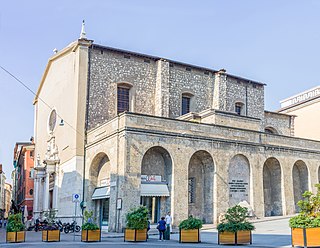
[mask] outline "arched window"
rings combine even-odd
[[[278,134],[277,130],[275,128],[271,127],[266,127],[265,129],[265,133],[274,134]]]
[[[188,113],[192,111],[190,111],[191,103],[193,95],[189,93],[184,93],[182,94],[181,103],[181,115],[187,114]]]
[[[236,102],[235,105],[235,112],[239,115],[243,115],[244,113],[244,104],[240,102]]]
[[[122,112],[129,111],[130,111],[130,90],[132,86],[132,85],[124,83],[120,83],[122,84],[118,84],[117,89],[117,112],[118,114]]]

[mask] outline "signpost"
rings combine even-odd
[[[76,223],[77,225],[76,221],[77,209],[77,205],[80,201],[81,197],[80,199],[80,194],[72,194],[72,202],[76,203],[75,204],[75,210],[74,225],[74,236],[73,241],[75,241],[75,237]]]

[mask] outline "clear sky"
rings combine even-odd
[[[320,1],[316,0],[297,1],[293,0],[268,0],[263,1],[251,0],[163,0],[159,1],[143,0],[66,0],[44,1],[0,0],[0,64],[29,86],[32,90],[36,91],[48,60],[54,48],[61,49],[79,37],[82,19],[85,19],[87,36],[99,44],[149,54],[215,69],[225,68],[228,73],[265,83],[265,101],[267,110],[278,110],[280,100],[307,89],[319,85],[320,31]],[[19,141],[28,141],[33,134],[33,108],[32,101],[34,96],[0,69],[0,163],[4,164],[4,170],[7,177],[11,175],[14,144]]]

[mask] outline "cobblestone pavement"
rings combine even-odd
[[[26,241],[25,243],[15,244],[5,244],[5,231],[2,227],[0,231],[0,248],[15,247],[38,247],[43,246],[55,248],[65,247],[69,248],[84,247],[94,247],[98,248],[107,247],[114,247],[118,248],[125,247],[146,247],[150,246],[155,247],[199,247],[222,247],[217,244],[217,233],[216,229],[209,228],[211,229],[202,230],[201,235],[201,243],[197,244],[181,244],[178,242],[179,238],[179,234],[177,233],[171,235],[171,240],[162,242],[158,241],[158,236],[156,235],[156,230],[152,230],[148,242],[134,243],[123,241],[123,235],[115,233],[103,233],[101,243],[86,243],[80,242],[80,234],[75,236],[75,241],[73,241],[73,234],[61,234],[61,242],[55,243],[47,243],[41,242],[41,233],[27,232]],[[290,230],[288,226],[288,218],[283,218],[281,219],[265,219],[260,222],[255,222],[256,229],[253,233],[253,244],[249,246],[237,246],[240,247],[291,247],[291,241]],[[227,247],[234,247],[232,246],[224,246]]]

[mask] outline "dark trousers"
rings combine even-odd
[[[164,234],[165,230],[159,230],[159,240],[165,239],[164,238]]]

